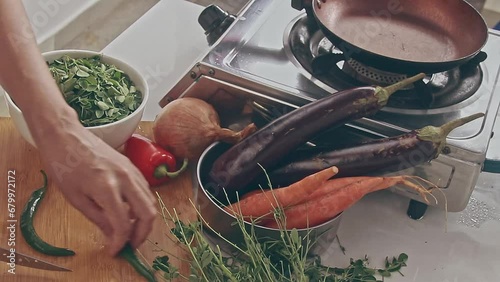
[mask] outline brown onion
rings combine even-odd
[[[186,158],[190,160],[196,160],[208,146],[214,142],[219,141],[234,144],[256,131],[256,127],[253,123],[247,126],[241,131],[237,132],[226,128],[221,128],[219,116],[213,106],[203,100],[197,98],[184,97],[175,100],[166,105],[156,117],[153,124],[153,137],[155,142],[172,153],[175,156],[180,159]]]

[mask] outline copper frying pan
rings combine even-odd
[[[312,8],[313,14],[318,24],[328,39],[343,51],[345,56],[383,70],[403,73],[424,72],[440,72],[463,64],[478,54],[487,41],[488,29],[482,16],[469,4],[462,0],[312,0]]]

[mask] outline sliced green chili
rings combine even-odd
[[[47,186],[47,177],[43,169],[41,172],[43,176],[44,182],[42,187],[34,191],[31,196],[24,208],[21,215],[20,220],[20,226],[21,232],[26,242],[34,249],[39,252],[47,255],[56,256],[71,256],[75,254],[75,252],[69,249],[57,247],[49,244],[39,237],[33,225],[33,220],[40,202],[44,197],[46,192]]]

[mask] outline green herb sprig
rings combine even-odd
[[[66,55],[48,64],[51,73],[59,87],[66,101],[78,114],[81,123],[86,127],[102,125],[114,122],[122,119],[129,115],[137,109],[142,100],[142,94],[135,86],[128,76],[124,72],[113,65],[107,64],[101,61],[101,56],[95,56],[88,58],[83,58],[75,59]]]
[[[161,210],[164,220],[177,242],[184,246],[191,258],[190,262],[190,271],[188,276],[181,274],[178,268],[169,262],[170,254],[159,256],[153,261],[153,268],[160,272],[165,282],[180,278],[192,282],[202,281],[265,282],[271,281],[284,282],[305,282],[314,281],[337,282],[355,282],[370,281],[381,282],[395,272],[403,275],[400,271],[406,264],[408,257],[405,253],[391,259],[386,258],[385,268],[372,268],[368,266],[368,257],[366,256],[362,259],[350,259],[349,266],[344,268],[323,266],[319,256],[309,256],[309,248],[303,248],[301,242],[309,239],[300,237],[296,229],[289,231],[281,230],[281,240],[259,241],[253,231],[254,223],[249,230],[245,228],[243,218],[237,218],[235,225],[241,229],[245,242],[244,246],[234,244],[220,235],[221,240],[233,247],[237,252],[229,255],[221,251],[219,245],[214,246],[207,240],[202,222],[204,220],[187,223],[180,220],[175,210],[170,211],[159,197]]]

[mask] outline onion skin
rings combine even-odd
[[[235,144],[254,132],[258,129],[253,123],[238,132],[225,128],[221,128],[219,116],[213,106],[201,99],[189,97],[184,97],[175,100],[166,105],[155,118],[153,125],[153,138],[154,142],[171,152],[176,158],[186,158],[192,161],[197,159],[210,144],[217,141],[225,142],[231,144]]]

